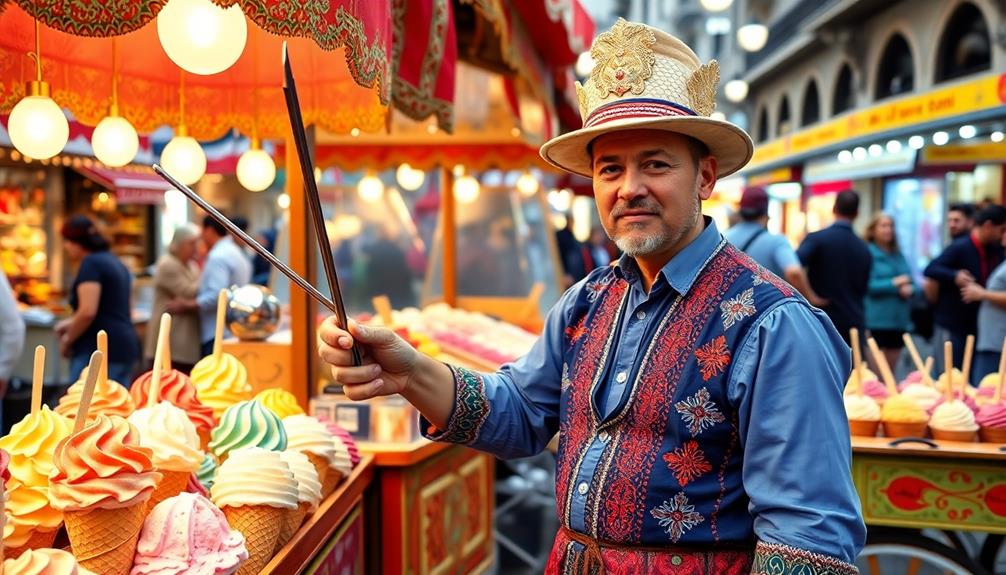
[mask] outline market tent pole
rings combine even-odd
[[[441,190],[441,214],[443,241],[443,301],[454,308],[457,303],[456,278],[456,239],[457,235],[456,222],[456,204],[453,190],[455,178],[450,168],[442,166],[440,170]]]
[[[287,130],[285,162],[285,191],[290,201],[288,210],[289,240],[289,263],[292,269],[310,281],[315,277],[311,264],[311,250],[315,244],[310,241],[305,198],[303,191],[303,179],[292,131],[288,126]],[[312,305],[304,291],[292,288],[289,292],[291,317],[291,358],[306,358],[306,361],[293,361],[290,367],[290,389],[301,405],[308,405],[308,401],[315,391],[313,368],[317,360],[312,345],[315,335],[315,323],[311,310]]]

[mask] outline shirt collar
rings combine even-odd
[[[850,221],[844,220],[836,220],[833,222],[833,226],[840,227],[844,227],[850,229],[852,229],[852,224]]]
[[[661,276],[680,296],[688,292],[709,259],[715,252],[721,241],[722,237],[714,221],[709,216],[703,216],[705,228],[700,235],[669,261],[661,270],[654,283],[654,288],[660,281]],[[640,281],[638,267],[634,258],[623,254],[619,259],[614,268],[614,273],[622,279],[634,284]]]

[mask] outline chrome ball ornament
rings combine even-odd
[[[229,299],[226,312],[226,318],[227,326],[234,335],[241,340],[246,341],[264,340],[274,333],[279,329],[281,318],[281,304],[268,288],[259,285],[249,284],[239,287],[232,287],[229,291]]]

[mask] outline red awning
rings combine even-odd
[[[157,205],[162,203],[164,192],[172,187],[169,184],[151,171],[118,170],[106,168],[92,167],[94,168],[77,168],[78,172],[102,186],[115,192],[118,205]]]
[[[551,67],[573,66],[580,53],[589,49],[595,33],[595,24],[579,0],[524,0],[511,3],[527,29],[537,51]]]

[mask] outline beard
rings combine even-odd
[[[696,194],[682,226],[675,229],[664,223],[658,232],[647,235],[641,235],[628,232],[609,234],[616,245],[622,252],[631,257],[645,257],[668,249],[675,245],[691,231],[699,220],[701,210],[700,203]],[[654,202],[650,202],[640,197],[638,201],[631,201],[623,206],[616,206],[612,211],[612,217],[616,219],[626,210],[635,209],[635,210],[648,209],[659,215],[661,210],[660,206]]]

